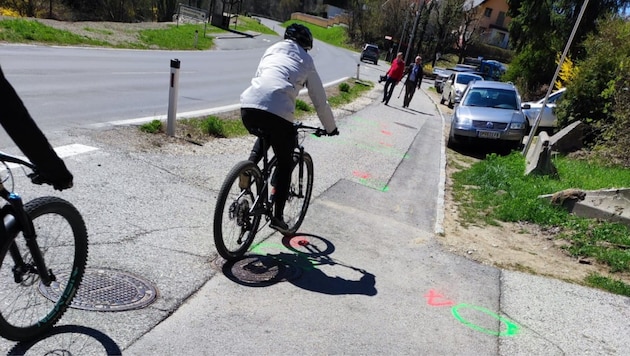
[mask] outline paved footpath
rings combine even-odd
[[[54,137],[53,146],[76,144],[97,149],[66,157],[66,161],[77,178],[76,187],[59,195],[75,203],[86,219],[90,236],[90,273],[128,273],[155,288],[156,301],[133,310],[105,311],[70,309],[50,336],[32,343],[0,342],[4,352],[42,354],[65,350],[78,355],[116,354],[133,355],[319,355],[630,355],[630,299],[548,278],[497,269],[445,252],[435,237],[440,228],[445,161],[444,120],[430,96],[418,91],[409,108],[403,110],[398,86],[389,107],[380,103],[380,84],[361,108],[338,114],[341,136],[329,138],[307,138],[305,145],[315,160],[315,189],[311,207],[298,235],[289,239],[264,228],[250,257],[230,265],[218,258],[212,242],[212,215],[218,189],[229,168],[247,155],[251,142],[247,137],[233,149],[211,152],[191,145],[186,149],[128,149],[107,143],[98,137],[109,133],[80,130]],[[386,66],[362,65],[361,77],[375,82]],[[51,194],[45,187],[36,187],[26,195]],[[154,291],[126,286],[144,298]]]

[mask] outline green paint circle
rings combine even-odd
[[[506,318],[496,314],[489,310],[485,308],[477,306],[462,303],[457,305],[453,306],[451,310],[454,317],[465,325],[472,329],[492,335],[499,336],[512,336],[516,335],[519,331],[519,326],[515,323]],[[465,319],[460,315],[458,310],[462,308],[470,308],[482,312],[495,318],[506,325],[507,329],[505,332],[498,332],[484,328],[469,321]]]

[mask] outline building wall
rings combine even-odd
[[[508,5],[506,0],[485,0],[478,7],[477,13],[479,14],[478,31],[481,33],[483,42],[503,48],[508,48],[509,39],[508,26],[511,21],[511,18],[507,16]]]

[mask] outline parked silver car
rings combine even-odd
[[[449,107],[452,108],[454,104],[459,102],[462,94],[466,88],[467,84],[473,81],[482,81],[485,79],[479,75],[466,72],[452,72],[449,77],[443,84],[443,89],[441,95],[440,104],[447,102]]]
[[[539,125],[539,129],[549,129],[553,131],[558,125],[555,109],[557,104],[562,97],[566,90],[566,88],[562,88],[550,94],[548,99],[547,104],[542,113]],[[523,110],[528,120],[530,127],[533,127],[536,119],[543,106],[544,98],[537,101],[524,103],[530,105],[530,109]]]
[[[530,109],[528,104],[521,106],[521,98],[515,86],[511,83],[492,81],[476,81],[469,84],[462,96],[461,102],[455,109],[452,116],[448,143],[451,147],[460,143],[487,140],[503,141],[512,148],[519,148],[526,132],[527,121],[522,109]]]

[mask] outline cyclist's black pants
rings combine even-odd
[[[274,114],[262,110],[250,108],[242,108],[241,113],[243,123],[250,133],[259,136],[255,143],[250,155],[249,160],[257,164],[263,158],[263,152],[262,141],[260,137],[261,133],[266,137],[268,142],[271,146],[278,161],[277,168],[275,174],[275,207],[274,215],[280,219],[288,196],[291,172],[293,163],[292,154],[296,146],[296,132],[292,123]]]

